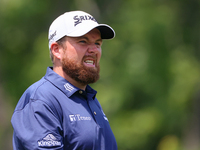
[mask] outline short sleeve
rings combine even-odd
[[[34,100],[36,101],[31,101],[21,110],[16,110],[13,115],[11,121],[14,129],[13,140],[13,146],[15,150],[24,150],[22,149],[31,150],[36,149],[40,150],[49,149],[59,150],[63,150],[63,133],[62,124],[59,120],[58,114],[54,112],[52,108],[43,101],[39,100]]]

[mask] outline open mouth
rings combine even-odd
[[[89,60],[85,60],[84,62],[86,66],[91,67],[95,67],[95,61],[90,59]]]

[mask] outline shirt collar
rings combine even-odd
[[[52,67],[48,67],[44,78],[50,82],[55,86],[61,90],[63,92],[69,97],[71,96],[78,91],[80,91],[80,89],[76,87],[69,82],[64,78],[59,75],[55,72],[54,72]],[[97,92],[88,85],[87,84],[86,90],[87,96],[92,97],[94,99],[96,95]]]

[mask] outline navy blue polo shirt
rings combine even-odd
[[[95,96],[97,92],[87,85],[86,90],[84,91],[72,85],[65,79],[54,72],[51,68],[47,68],[46,75],[40,80],[29,87],[24,93],[20,99],[16,107],[11,120],[14,131],[13,136],[13,146],[14,150],[41,150],[45,149],[64,150],[117,150],[117,146],[115,138],[109,124],[108,120]]]

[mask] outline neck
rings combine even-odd
[[[53,69],[53,71],[57,73],[59,75],[64,78],[73,85],[83,90],[87,89],[86,88],[86,85],[81,84],[75,80],[70,77],[63,71],[62,66],[55,66],[54,64]]]

